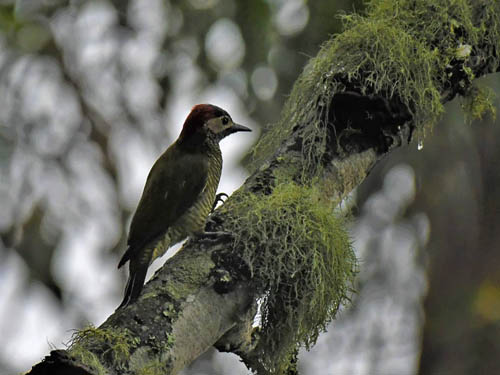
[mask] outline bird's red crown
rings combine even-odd
[[[214,105],[208,104],[196,104],[192,109],[185,121],[180,136],[181,139],[189,138],[189,136],[196,132],[207,121],[213,118],[219,117],[228,113],[221,108]]]

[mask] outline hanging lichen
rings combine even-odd
[[[267,196],[259,196],[252,194],[236,195],[222,208],[229,217],[223,229],[235,233],[234,248],[248,266],[258,294],[261,298],[261,338],[257,349],[264,365],[273,373],[280,373],[287,363],[286,359],[298,344],[308,347],[314,344],[319,334],[334,317],[341,303],[348,300],[356,270],[356,260],[343,219],[333,213],[334,207],[316,188],[299,186],[294,183],[281,183]]]
[[[480,116],[490,108],[491,98],[483,91],[471,89],[477,59],[483,58],[490,72],[499,67],[500,35],[500,1],[447,0],[433,1],[378,0],[367,2],[366,15],[343,15],[345,31],[324,44],[317,56],[310,61],[297,81],[285,105],[279,122],[268,129],[254,149],[251,168],[268,167],[271,159],[273,164],[272,173],[265,177],[273,180],[258,194],[247,191],[235,195],[224,206],[224,229],[235,234],[235,249],[248,266],[257,290],[262,299],[262,318],[261,337],[257,349],[269,373],[282,373],[286,367],[287,359],[298,345],[312,346],[320,332],[335,315],[340,304],[348,298],[356,268],[356,262],[342,219],[332,214],[336,202],[330,202],[318,184],[326,185],[323,161],[330,145],[329,133],[337,135],[349,126],[339,127],[331,116],[335,95],[348,91],[369,97],[379,96],[389,100],[396,98],[407,110],[418,141],[436,124],[444,110],[443,103],[457,93],[467,98],[466,110],[475,116]],[[292,152],[275,157],[280,147],[293,141]],[[492,54],[481,57],[475,54],[485,45],[490,46]],[[342,150],[333,151],[340,155]]]
[[[367,2],[366,16],[352,14],[343,16],[345,31],[325,43],[316,57],[312,58],[296,82],[282,112],[279,122],[270,127],[253,150],[253,167],[257,167],[274,153],[290,136],[295,131],[300,131],[303,142],[304,169],[309,177],[314,175],[325,149],[327,127],[337,126],[329,120],[330,107],[335,105],[334,95],[349,89],[364,95],[380,95],[388,99],[396,97],[406,106],[411,115],[418,140],[438,121],[444,109],[442,103],[447,91],[452,90],[468,98],[468,102],[477,103],[482,100],[473,97],[480,91],[468,89],[475,77],[470,67],[480,59],[487,59],[490,71],[495,71],[499,65],[500,37],[500,2],[487,0],[449,0],[431,1],[378,0]],[[486,57],[476,56],[474,52],[491,45],[491,54]],[[484,107],[475,107],[475,112]],[[456,87],[450,87],[451,80]]]

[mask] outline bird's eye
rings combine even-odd
[[[222,120],[223,125],[227,125],[229,121],[228,117],[223,117]]]

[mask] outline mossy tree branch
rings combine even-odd
[[[473,79],[499,70],[500,32],[500,2],[487,0],[441,0],[436,2],[408,0],[384,0],[368,4],[367,16],[345,16],[346,31],[326,43],[317,56],[311,60],[297,81],[280,119],[256,146],[252,174],[241,188],[209,219],[209,230],[233,230],[234,238],[221,238],[216,241],[189,241],[179,253],[172,257],[147,285],[139,301],[130,307],[117,311],[98,329],[89,328],[79,333],[69,351],[53,351],[47,359],[33,368],[31,374],[54,374],[59,369],[66,374],[139,374],[176,373],[211,346],[238,354],[250,368],[261,373],[285,371],[283,365],[262,359],[263,345],[275,345],[264,323],[262,332],[253,331],[251,325],[256,309],[256,299],[264,297],[268,304],[267,319],[275,319],[272,308],[284,290],[303,299],[288,300],[283,305],[306,313],[286,311],[287,320],[272,321],[284,325],[297,325],[285,339],[312,346],[320,329],[334,316],[339,303],[345,301],[355,264],[343,261],[352,255],[344,242],[333,245],[331,252],[323,253],[324,244],[316,245],[315,231],[329,237],[319,223],[326,219],[320,206],[336,205],[361,183],[376,163],[391,150],[406,144],[416,137],[420,140],[437,121],[443,110],[443,104],[459,95],[466,98],[465,109],[477,117],[492,108],[487,95],[472,85]],[[309,290],[298,288],[294,276],[304,285],[311,281],[311,273],[294,272],[289,264],[278,261],[273,262],[285,272],[270,270],[271,260],[260,259],[257,251],[280,254],[282,250],[289,251],[297,241],[298,232],[310,237],[315,252],[296,258],[293,267],[297,267],[310,258],[318,256],[321,261],[306,264],[335,285],[317,284],[325,290],[322,295],[310,295]],[[284,221],[298,217],[313,218],[302,226],[297,221],[271,232],[277,222],[269,218],[279,203],[294,210]],[[315,303],[322,312],[313,323],[303,318],[308,313],[306,303]],[[285,348],[265,347],[281,358],[293,354],[293,345]],[[322,271],[318,265],[334,259],[335,274]],[[286,254],[292,257],[308,249],[300,248]],[[258,231],[247,231],[246,222],[258,227]],[[342,229],[337,229],[331,242],[343,235]],[[272,293],[274,286],[278,292],[270,297],[264,293]],[[271,276],[258,272],[263,267]],[[289,284],[283,289],[284,278]]]

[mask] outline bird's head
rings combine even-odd
[[[199,104],[194,106],[185,121],[179,139],[181,142],[190,139],[200,139],[209,137],[218,141],[233,133],[241,131],[252,131],[249,128],[239,124],[234,123],[230,115],[223,109],[214,105],[208,104]]]

